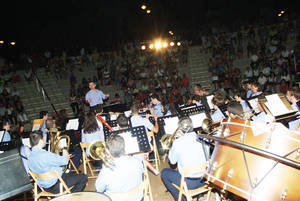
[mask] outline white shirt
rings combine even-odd
[[[254,54],[254,56],[253,54],[250,58],[252,62],[256,62],[258,60],[258,56]]]
[[[253,77],[253,73],[252,69],[249,69],[249,71],[246,70],[245,72],[245,76],[248,78],[249,78]]]
[[[264,76],[261,77],[261,75],[258,79],[258,83],[261,85],[263,85],[267,82],[267,78]]]
[[[126,156],[122,156],[122,157],[115,159],[114,164],[115,162],[115,168],[111,169],[105,166],[100,172],[98,177],[95,183],[96,191],[101,193],[105,192],[112,193],[123,193],[128,192],[135,188],[142,183],[143,175],[143,165],[141,160],[137,158],[133,157]],[[140,201],[144,195],[142,191],[138,196],[133,199],[127,200],[125,201]]]
[[[102,125],[97,131],[90,133],[85,133],[83,129],[82,130],[81,142],[90,143],[94,142],[95,141],[104,141],[105,137],[104,139],[104,133]],[[87,148],[86,151],[87,156],[89,156],[89,151]]]
[[[173,165],[177,163],[178,169],[181,174],[184,167],[190,166],[201,165],[205,163],[206,161],[205,154],[201,143],[197,141],[197,136],[195,132],[191,132],[187,133],[183,136],[175,140],[174,141],[169,153],[168,157],[170,161]],[[196,175],[188,175],[188,177],[193,177],[197,178],[202,176],[204,174],[198,174]]]
[[[152,130],[154,126],[149,120],[149,119],[141,117],[142,116],[136,115],[138,116],[132,116],[130,119],[132,127],[143,126],[144,126],[146,131],[147,133],[147,129],[151,131]]]

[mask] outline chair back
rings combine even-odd
[[[187,166],[183,168],[182,175],[184,177],[186,177],[186,175],[189,175],[202,173],[206,172],[207,168],[207,163],[205,163],[201,165]]]
[[[139,195],[139,193],[142,193],[144,189],[145,183],[145,181],[142,182],[142,183],[133,189],[128,192],[120,193],[105,193],[114,201],[120,201],[132,199]]]

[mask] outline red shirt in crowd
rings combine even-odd
[[[185,77],[181,79],[181,84],[185,87],[189,86],[189,79],[186,77]]]

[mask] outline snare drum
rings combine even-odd
[[[52,199],[52,201],[86,201],[96,201],[94,200],[101,201],[113,201],[106,195],[95,192],[78,192],[76,193],[75,193],[63,195],[59,197]]]
[[[210,166],[206,177],[208,181],[213,183],[222,189],[233,193],[243,198],[253,201],[275,201],[280,200],[291,201],[300,200],[300,170],[281,163],[279,163],[264,156],[240,150],[225,144],[217,143],[212,156]],[[229,140],[237,142],[284,157],[285,156],[289,159],[299,163],[300,161],[300,150],[298,150],[300,143],[300,136],[290,131],[280,123],[275,123],[262,129],[257,125],[252,122],[238,119],[227,119],[222,122],[222,131],[219,137],[225,138]],[[263,131],[259,134],[253,131],[259,130]]]

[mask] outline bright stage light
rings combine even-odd
[[[179,42],[177,42],[177,46],[180,46],[182,44]]]
[[[4,40],[3,42],[1,39],[0,44],[4,44]]]
[[[14,42],[9,43],[13,46],[17,43]]]
[[[159,41],[158,40],[155,44],[155,48],[158,49],[160,49],[162,46],[161,42]]]
[[[163,42],[163,46],[165,49],[168,45],[168,43],[167,42]]]
[[[283,10],[282,9],[281,14],[284,14],[286,12]]]
[[[278,14],[279,18],[282,14],[280,13]]]
[[[141,47],[142,50],[145,50],[146,48],[145,44],[144,46],[143,44]]]
[[[150,44],[149,47],[151,50],[153,48],[153,44]]]
[[[174,46],[176,44],[174,42],[170,42],[170,46]]]
[[[175,34],[171,31],[169,31],[170,36],[171,35],[173,35]]]
[[[146,5],[142,5],[141,8],[143,10],[144,10],[148,7]]]
[[[151,12],[152,11],[148,9],[146,12],[148,13],[146,14],[150,14]]]

